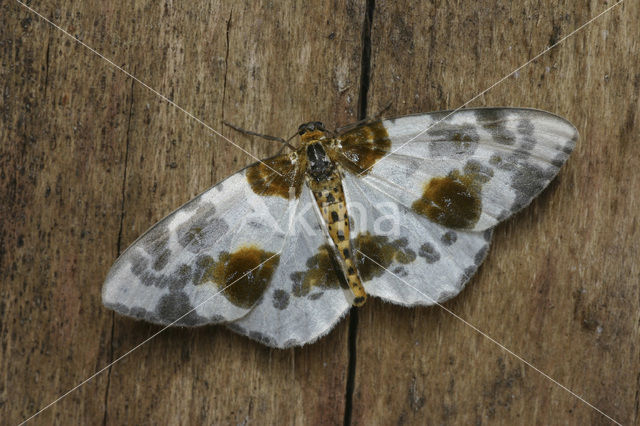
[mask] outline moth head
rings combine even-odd
[[[314,121],[316,122],[311,122],[305,123],[299,126],[298,130],[298,134],[300,135],[303,142],[314,140],[324,139],[326,130],[322,122]]]

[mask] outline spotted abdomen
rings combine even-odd
[[[354,296],[353,304],[360,307],[366,300],[366,295],[361,280],[354,263],[353,252],[350,237],[350,223],[346,205],[340,172],[326,155],[320,143],[309,145],[308,154],[310,168],[308,182],[312,191],[324,223],[326,227],[326,232],[334,244],[337,261]]]

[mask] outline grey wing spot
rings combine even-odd
[[[488,228],[490,229],[485,230],[483,234],[485,241],[490,242],[492,238],[493,232],[493,228]]]
[[[165,249],[158,255],[157,255],[156,259],[153,265],[153,269],[157,271],[161,271],[167,264],[169,260],[170,256],[171,253],[169,249]]]
[[[511,207],[511,211],[516,211],[526,206],[532,198],[544,189],[555,173],[546,171],[539,167],[531,164],[522,163],[513,176],[511,182],[512,187],[516,190],[516,194],[515,199]]]
[[[170,291],[180,291],[186,286],[187,282],[191,280],[192,276],[192,270],[191,266],[186,264],[182,264],[173,272],[165,278]]]
[[[459,282],[459,288],[462,289],[466,285],[476,272],[486,257],[489,249],[489,244],[486,244],[479,249],[476,253],[474,257],[474,264],[465,268]],[[492,234],[489,230],[484,232],[484,239],[488,241],[490,240]]]
[[[149,263],[148,259],[144,256],[136,252],[132,252],[130,256],[131,272],[142,279],[142,275],[148,270]],[[142,280],[144,285],[144,280]]]
[[[489,164],[495,167],[500,167],[503,161],[502,157],[496,154],[493,154],[489,159]]]
[[[505,145],[513,145],[516,140],[514,133],[507,129],[502,123],[506,117],[506,111],[499,109],[480,109],[475,111],[474,110],[476,118],[483,129],[489,133],[495,142]]]
[[[173,323],[175,320],[177,325],[187,325],[191,326],[206,323],[206,319],[197,314],[186,293],[181,291],[177,292],[172,292],[163,296],[159,301],[156,310],[157,316],[164,322]]]
[[[461,277],[459,287],[462,289],[471,278],[477,270],[477,266],[473,265],[475,266],[470,266],[465,269]]]
[[[527,136],[524,136],[523,139],[521,146],[521,149],[528,151],[532,151],[535,147],[537,143],[535,139],[531,137]]]
[[[154,286],[158,288],[163,288],[167,285],[162,274],[155,274],[149,267],[149,260],[144,255],[134,252],[130,254],[131,272],[140,279],[141,284],[145,286]]]
[[[501,170],[512,172],[512,171],[516,170],[517,166],[516,162],[517,160],[516,156],[510,155],[505,158],[499,155],[495,154],[490,157],[489,162],[492,166],[499,168]]]
[[[304,273],[300,271],[298,271],[290,273],[290,278],[292,282],[292,291],[294,295],[302,294],[303,292],[303,286],[302,282],[304,275]],[[307,259],[307,266],[308,266],[311,259]]]
[[[165,223],[160,222],[143,235],[140,240],[141,245],[147,253],[153,256],[158,256],[158,254],[165,250],[169,240],[170,234],[168,229]]]
[[[436,156],[441,156],[470,155],[474,154],[477,148],[479,139],[479,135],[474,126],[462,126],[455,129],[436,129],[429,132],[430,139],[429,148],[431,155]]]
[[[225,234],[229,229],[228,224],[223,220],[217,217],[215,208],[210,204],[204,204],[199,206],[190,218],[178,226],[176,230],[178,242],[187,250],[193,253],[197,253],[206,248],[213,246],[219,237]]]
[[[425,243],[420,247],[418,255],[424,258],[427,263],[432,264],[440,260],[440,254],[431,243]]]
[[[470,160],[465,163],[463,170],[466,175],[470,174],[474,175],[474,180],[482,184],[486,183],[494,176],[494,172],[492,168],[484,165],[476,160]]]
[[[508,145],[513,145],[515,142],[515,137],[512,132],[503,127],[499,125],[495,125],[497,126],[491,128],[490,132],[492,136],[495,141],[501,144]],[[485,127],[486,128],[489,126]]]
[[[131,272],[140,279],[141,284],[147,286],[153,286],[160,289],[168,287],[170,291],[175,291],[183,289],[186,284],[192,278],[192,270],[190,266],[186,264],[182,264],[169,274],[163,274],[155,273],[149,269],[149,261],[141,254],[133,252],[130,257],[131,259]]]
[[[516,126],[518,132],[521,137],[521,142],[520,147],[517,151],[522,158],[526,158],[531,154],[529,154],[535,147],[537,143],[533,136],[534,134],[535,128],[532,122],[528,119],[522,119],[518,121]]]
[[[409,179],[421,168],[423,160],[416,158],[410,157],[405,158],[406,167],[398,168],[398,173],[400,173],[404,178]]]
[[[276,289],[273,293],[273,306],[279,310],[283,310],[287,308],[289,304],[289,297],[290,297],[288,293],[281,289]]]
[[[566,161],[567,160],[569,155],[562,151],[561,150],[551,162],[552,165],[558,168],[562,167],[562,166]]]
[[[528,119],[522,119],[518,121],[517,128],[519,132],[520,133],[524,135],[531,136],[533,135],[534,130],[534,126],[532,122]]]
[[[167,264],[170,258],[171,253],[168,246],[170,235],[169,231],[165,224],[160,223],[153,227],[140,238],[139,244],[153,261],[152,268],[156,271],[161,271]],[[149,262],[145,257],[140,254],[132,254],[132,272],[138,276],[145,270],[149,269]]]
[[[401,237],[393,242],[394,246],[401,248],[407,247],[408,243],[408,239],[405,237]]]
[[[193,272],[192,277],[193,284],[197,286],[198,285],[203,284],[203,279],[208,270],[215,262],[211,256],[207,255],[199,255],[194,263],[195,269]]]
[[[404,277],[408,276],[408,272],[406,268],[403,266],[398,266],[394,268],[392,272],[396,275],[400,277]]]
[[[221,315],[214,314],[209,318],[208,323],[220,323],[225,321],[225,317]]]
[[[402,263],[407,264],[412,262],[416,260],[417,255],[416,254],[412,249],[406,248],[404,252],[405,253],[399,252],[396,256],[396,260]]]
[[[264,228],[265,225],[256,218],[252,218],[246,222],[247,226],[254,229],[259,229]]]
[[[453,245],[457,240],[457,233],[453,231],[447,231],[446,233],[442,235],[441,240],[441,241],[444,245],[449,246]]]

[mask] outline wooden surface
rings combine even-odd
[[[101,282],[118,254],[148,227],[188,199],[254,160],[14,1],[0,3],[0,277],[0,417],[10,425],[21,422],[161,329],[117,316],[100,305]],[[222,127],[223,118],[248,129],[288,137],[306,120],[322,120],[329,128],[356,121],[362,92],[370,115],[393,101],[387,116],[456,108],[608,7],[612,2],[522,1],[460,2],[375,1],[335,2],[116,2],[81,1],[31,2],[30,6],[259,158],[277,151],[275,144],[239,136]],[[550,187],[526,210],[497,228],[489,256],[466,290],[445,306],[622,424],[640,422],[640,231],[638,222],[640,179],[640,112],[639,2],[627,1],[469,104],[537,107],[559,114],[575,124],[581,135],[575,152]],[[202,424],[342,424],[345,418],[355,424],[609,424],[607,418],[439,307],[409,309],[371,300],[352,318],[344,319],[329,335],[306,347],[282,351],[267,348],[220,327],[166,330],[35,418],[31,424]],[[365,29],[367,10],[373,18],[369,43]]]

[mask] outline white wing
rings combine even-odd
[[[190,326],[234,320],[246,314],[259,299],[282,249],[289,222],[299,200],[273,196],[266,197],[255,194],[247,180],[247,169],[233,175],[189,202],[159,222],[134,242],[117,260],[108,274],[103,289],[103,304],[119,313],[159,324],[169,324],[176,320],[178,325]],[[243,268],[247,270],[256,267],[251,276],[242,278]],[[195,308],[193,312],[183,318],[178,318]],[[237,280],[228,290],[223,288]]]
[[[279,265],[275,273],[272,284],[267,290],[263,299],[246,316],[227,325],[234,331],[246,335],[267,345],[282,348],[309,343],[329,332],[334,326],[349,310],[351,296],[348,289],[342,288],[331,259],[332,253],[326,243],[312,196],[311,191],[304,185],[295,217],[295,222],[286,239]]]
[[[483,108],[458,111],[450,115],[449,111],[402,117],[381,122],[387,131],[391,144],[388,155],[377,161],[364,178],[392,195],[406,207],[418,212],[437,222],[454,228],[481,231],[492,227],[527,205],[555,176],[572,151],[578,136],[576,129],[567,121],[550,113],[531,109],[507,108]]]
[[[429,305],[446,300],[458,294],[485,258],[491,237],[491,230],[483,232],[455,231],[433,222],[404,206],[377,185],[345,171],[343,183],[352,225],[353,243],[358,261],[358,267],[366,292],[397,304],[408,305]]]
[[[118,259],[110,270],[103,288],[103,303],[118,313],[164,325],[171,324],[190,326],[225,322],[232,329],[270,346],[286,347],[308,343],[327,333],[351,306],[334,269],[310,192],[294,169],[279,169],[286,178],[280,181],[263,167],[258,179],[250,174],[263,166],[255,165],[235,174],[192,200],[158,223],[131,245]],[[290,199],[280,196],[289,192],[299,195]],[[287,182],[297,186],[288,192]]]

